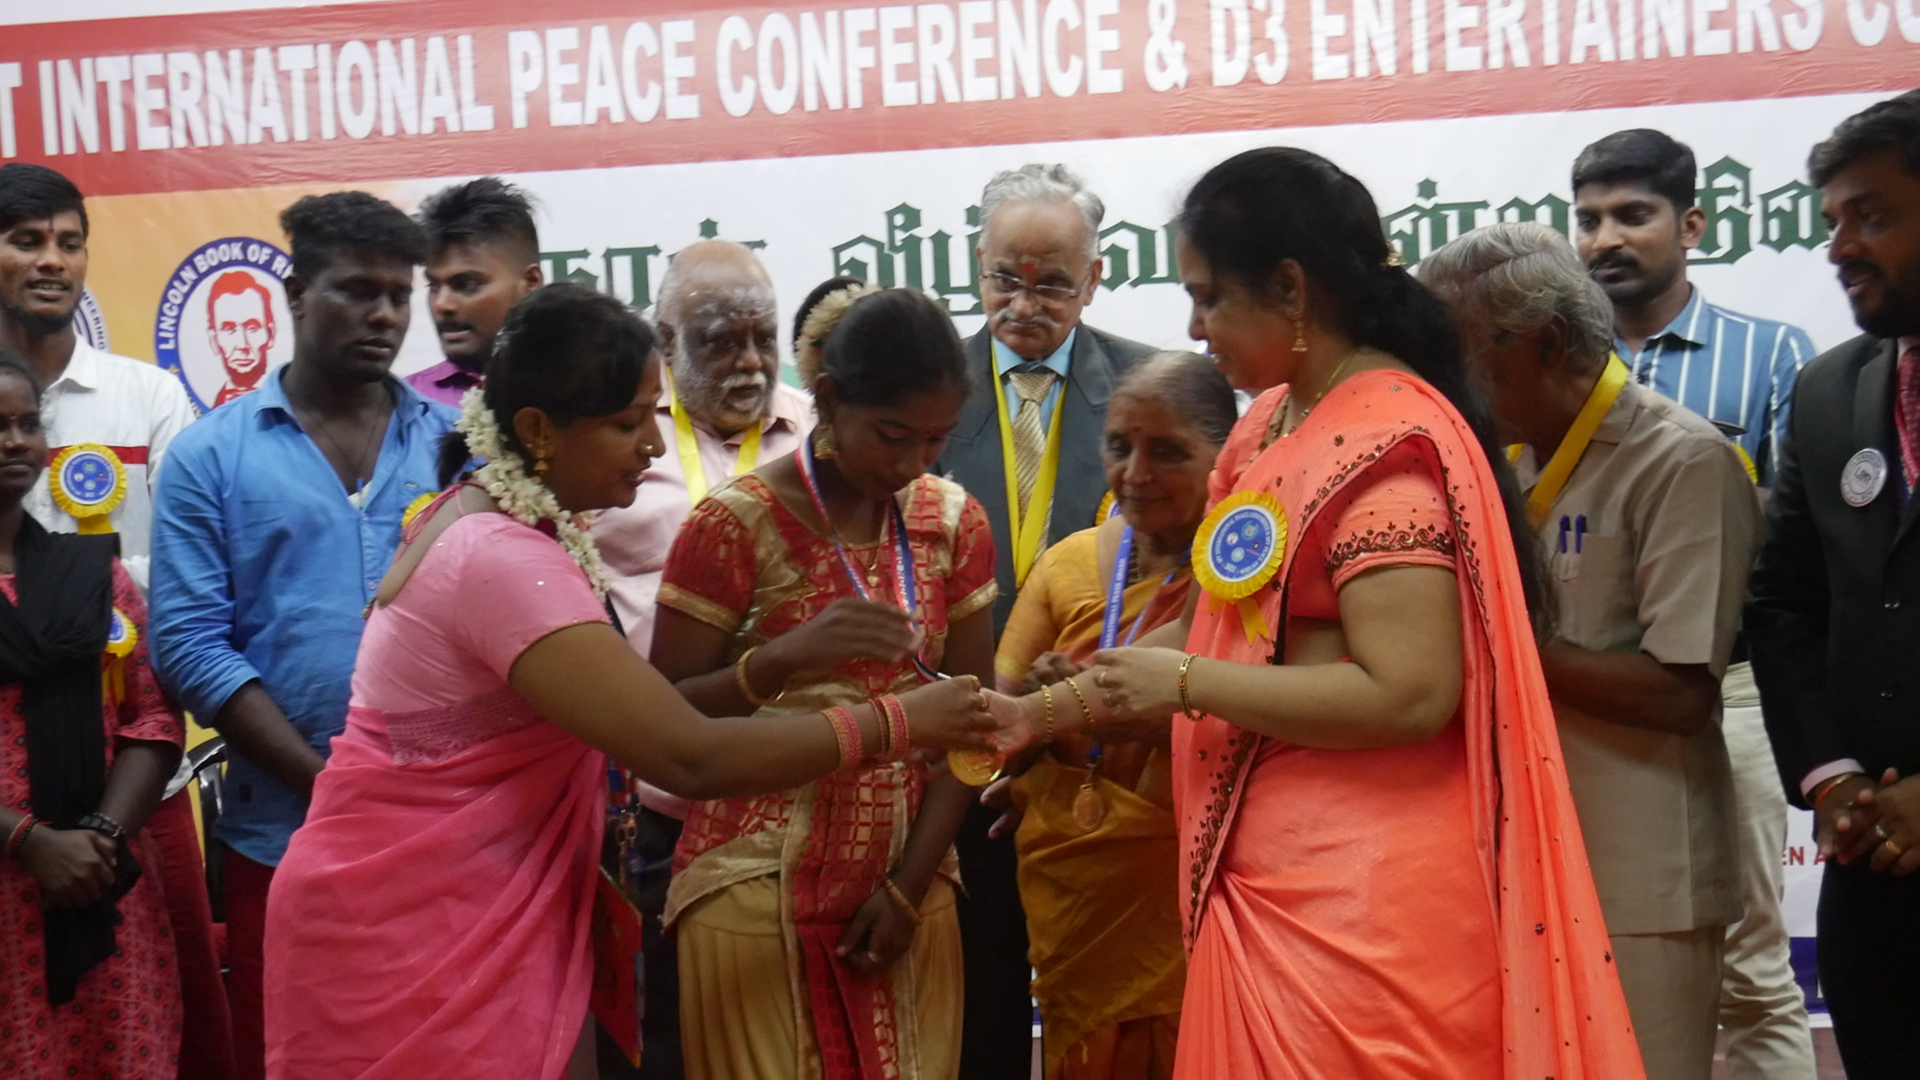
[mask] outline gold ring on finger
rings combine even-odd
[[[1887,849],[1891,856],[1896,859],[1900,858],[1906,850],[1891,839],[1887,839],[1882,842],[1882,846]]]

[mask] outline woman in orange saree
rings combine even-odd
[[[1209,595],[1146,646],[1098,653],[1095,681],[1123,719],[1172,721],[1188,974],[1177,1078],[1505,1077],[1509,1080],[1639,1080],[1643,1076],[1566,783],[1526,603],[1542,595],[1538,555],[1514,545],[1517,490],[1495,454],[1485,409],[1463,382],[1458,332],[1444,308],[1401,269],[1365,188],[1328,161],[1298,149],[1246,152],[1212,169],[1188,195],[1181,219],[1179,265],[1195,309],[1191,328],[1236,385],[1263,392],[1230,438],[1210,482],[1215,506],[1196,541],[1196,573]]]
[[[1175,882],[1179,860],[1168,747],[1163,732],[1157,740],[1131,742],[1063,735],[1033,757],[1032,765],[1009,784],[1017,809],[1018,882],[1027,921],[1048,1080],[1163,1080],[1171,1074],[1185,969]],[[998,689],[1007,693],[1053,684],[1058,704],[1075,707],[1060,680],[1080,669],[1098,647],[1126,643],[1182,615],[1192,583],[1187,551],[1207,506],[1207,474],[1238,414],[1232,390],[1208,359],[1191,353],[1158,353],[1133,365],[1116,385],[1108,404],[1103,458],[1116,513],[1097,526],[1071,535],[1044,553],[1030,574],[1001,636],[995,660]]]

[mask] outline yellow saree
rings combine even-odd
[[[1148,1080],[1169,1076],[1185,978],[1177,887],[1178,841],[1167,749],[1136,744],[1105,747],[1097,772],[1090,772],[1086,741],[1062,740],[1013,785],[1014,799],[1025,815],[1016,835],[1019,886],[1027,917],[1044,1037],[1045,1075],[1051,1080]],[[1098,648],[1108,587],[1124,522],[1118,518],[1068,537],[1043,555],[1022,590],[999,644],[995,669],[1003,691],[1015,688],[1036,657],[1051,650],[1083,662]],[[1122,641],[1137,621],[1142,634],[1180,615],[1192,578],[1184,566],[1170,581],[1154,575],[1124,589],[1119,626]],[[1089,783],[1104,813],[1092,828],[1074,811]],[[1068,694],[1055,707],[1078,708]]]

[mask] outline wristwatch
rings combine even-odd
[[[76,821],[76,828],[98,832],[119,844],[125,843],[128,834],[124,827],[109,817],[98,813],[89,813]]]

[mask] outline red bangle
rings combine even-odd
[[[851,711],[843,707],[830,707],[823,712],[833,728],[840,757],[840,769],[844,770],[858,765],[864,759],[864,740],[857,721]]]
[[[5,854],[10,859],[17,858],[18,853],[31,829],[42,823],[30,812],[23,815],[21,819],[9,836],[5,848]]]
[[[906,710],[896,695],[884,695],[873,700],[882,725],[881,749],[876,756],[881,761],[899,761],[905,759],[910,749],[910,739]]]

